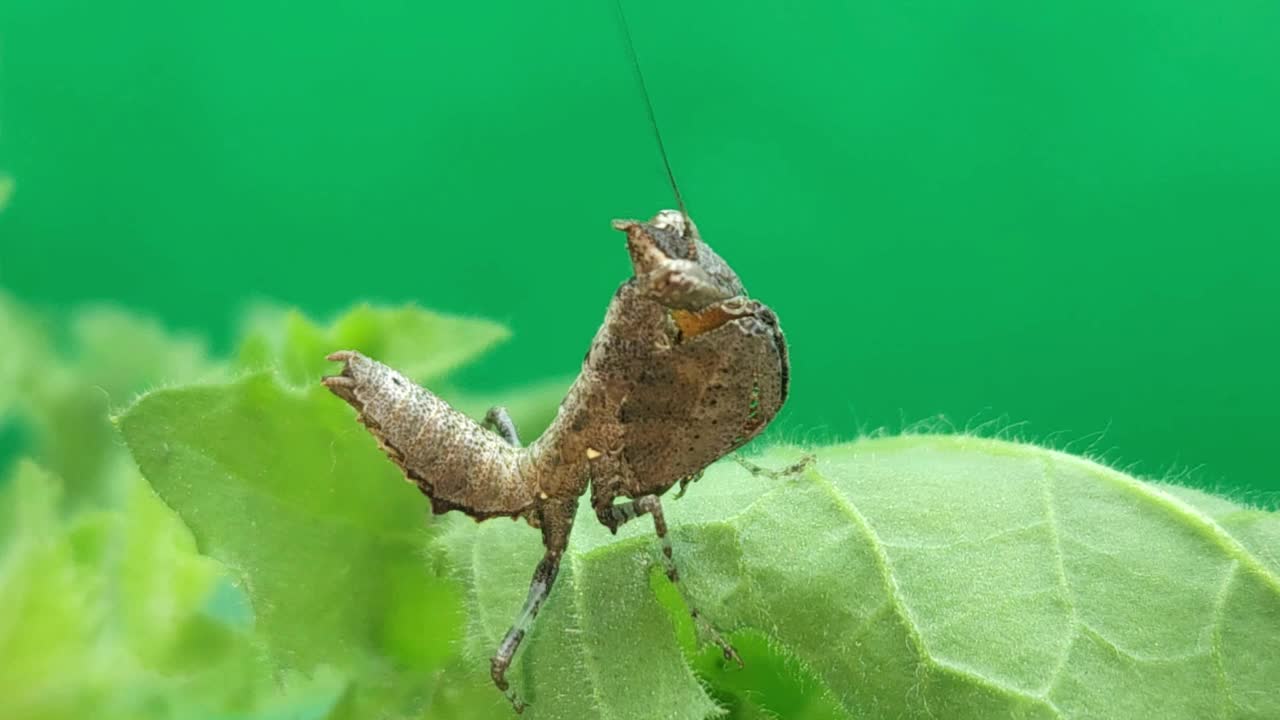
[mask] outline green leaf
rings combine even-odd
[[[394,308],[359,305],[324,329],[297,311],[261,306],[249,312],[239,362],[245,368],[276,368],[289,384],[304,386],[313,384],[332,366],[324,358],[335,350],[354,349],[376,358],[419,382],[439,378],[509,337],[508,329],[491,321],[440,314],[410,305]]]
[[[1213,499],[1212,507],[1081,459],[1031,446],[965,437],[919,436],[865,441],[820,450],[818,465],[794,480],[754,478],[731,462],[718,463],[681,501],[666,503],[678,563],[700,608],[723,628],[763,636],[849,718],[1280,718],[1280,582],[1274,560],[1280,517]],[[717,711],[681,652],[673,621],[651,589],[649,571],[658,560],[649,520],[634,521],[613,538],[583,509],[558,582],[510,676],[530,704],[528,718],[704,718]],[[479,673],[521,605],[540,547],[537,531],[509,523],[456,521],[439,540],[468,589],[468,648]],[[755,696],[740,718],[780,711],[772,697]],[[799,452],[780,448],[757,461],[775,467],[794,461]]]
[[[118,419],[130,450],[155,490],[188,523],[202,551],[234,568],[244,583],[272,661],[277,668],[305,673],[328,664],[357,679],[356,693],[364,713],[418,709],[429,689],[433,675],[451,654],[448,646],[456,636],[445,621],[458,615],[457,595],[439,587],[423,550],[426,545],[426,501],[377,448],[372,438],[356,423],[349,408],[317,384],[305,392],[282,387],[272,374],[258,373],[230,384],[165,390],[146,395]]]
[[[1276,522],[1277,513],[1255,508],[1243,507],[1224,498],[1192,488],[1181,486],[1165,486],[1164,490],[1201,511],[1229,533],[1275,575],[1280,576],[1280,522]]]

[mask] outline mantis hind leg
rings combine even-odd
[[[544,555],[535,569],[525,602],[515,621],[504,637],[491,661],[491,677],[497,688],[503,692],[518,714],[524,711],[525,704],[511,687],[505,675],[511,665],[522,642],[532,629],[537,615],[551,591],[559,570],[561,559],[568,542],[577,505],[577,497],[567,501],[554,501],[543,506],[540,519],[543,535]]]
[[[699,480],[704,474],[705,470],[699,470],[698,472],[692,475],[679,479],[679,488],[677,494],[672,498],[678,500],[684,496],[689,485]]]
[[[482,425],[486,428],[498,434],[512,446],[519,448],[521,445],[516,427],[506,408],[502,406],[494,406],[486,413]]]
[[[675,585],[700,631],[722,650],[725,658],[742,665],[742,660],[734,648],[722,636],[711,621],[700,611],[693,601],[682,579],[674,559],[673,549],[660,499],[657,495],[648,495],[620,504],[607,506],[597,509],[597,515],[601,522],[613,532],[621,525],[644,514],[652,515],[656,534],[661,544],[664,565],[668,579]]]
[[[741,454],[735,453],[733,457],[736,462],[754,476],[761,476],[776,480],[798,475],[816,463],[816,455],[810,454],[805,455],[798,461],[788,466],[778,470],[762,467],[748,460]]]
[[[523,711],[525,704],[511,688],[505,676],[523,639],[532,628],[536,616],[548,595],[558,573],[561,557],[561,551],[548,549],[543,558],[536,567],[525,603],[516,620],[505,636],[491,662],[491,676],[495,684],[505,695],[518,713]]]

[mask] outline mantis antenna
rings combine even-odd
[[[625,48],[629,58],[643,98],[649,122],[653,132],[671,188],[674,194],[678,209],[685,220],[686,227],[691,227],[686,207],[676,181],[660,130],[653,104],[642,70],[624,9],[622,0],[615,1]]]

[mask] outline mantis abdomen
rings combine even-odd
[[[324,378],[324,385],[357,409],[360,421],[366,425],[384,451],[431,500],[434,513],[463,508],[476,519],[498,516],[523,516],[533,504],[533,491],[521,478],[522,451],[391,368],[354,351],[338,351],[327,358],[345,363],[341,374]]]

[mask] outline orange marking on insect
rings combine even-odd
[[[701,312],[694,312],[683,310],[673,310],[670,315],[685,338],[690,338],[715,329],[738,317],[729,313],[719,306],[713,306]]]

